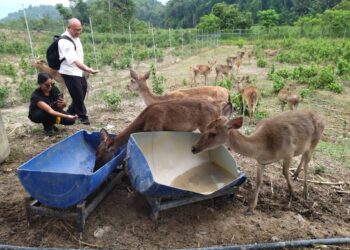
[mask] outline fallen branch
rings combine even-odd
[[[350,194],[350,191],[336,190],[337,193],[344,194]]]
[[[327,185],[342,185],[346,183],[344,182],[327,182],[319,181],[311,180],[307,180],[307,182],[316,184]],[[305,180],[301,178],[297,178],[297,180],[302,181],[303,181]]]

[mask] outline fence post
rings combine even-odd
[[[32,57],[33,60],[35,58],[34,53],[32,42],[32,41],[31,37],[28,23],[24,7],[23,3],[22,5],[23,11],[26,25],[28,36],[31,49]]]
[[[132,39],[131,35],[131,31],[130,22],[128,26],[129,30],[129,39],[130,43],[131,57],[131,68],[134,69],[134,68],[133,64],[134,65],[133,50]]]
[[[152,35],[153,45],[154,59],[155,67],[157,70],[157,62],[156,53],[156,49],[154,35],[154,29],[152,24]]]

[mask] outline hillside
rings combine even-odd
[[[31,4],[28,8],[24,8],[28,19],[40,19],[44,17],[47,17],[52,19],[56,19],[60,18],[60,17],[59,13],[55,7],[56,6],[49,5],[31,6]],[[0,22],[4,22],[8,21],[17,20],[23,17],[23,10],[19,10],[19,11],[11,13],[8,14],[8,16],[0,20]]]

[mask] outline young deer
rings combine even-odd
[[[208,86],[196,87],[188,89],[182,89],[173,91],[161,96],[153,94],[148,86],[146,81],[150,75],[150,71],[149,71],[143,75],[138,75],[135,71],[131,69],[130,72],[131,80],[128,86],[129,90],[137,92],[142,97],[144,101],[147,106],[158,102],[184,98],[200,98],[208,101],[220,107],[223,115],[228,116],[232,113],[232,106],[229,91],[225,88],[218,86]]]
[[[254,86],[241,87],[240,84],[245,80],[244,76],[239,79],[232,78],[235,80],[236,86],[237,91],[241,94],[242,98],[243,112],[243,117],[245,114],[245,107],[247,104],[249,113],[249,118],[251,119],[253,118],[257,103],[258,99],[260,96],[260,92],[258,88]]]
[[[245,52],[238,52],[237,59],[236,57],[235,63],[237,70],[237,74],[239,73],[240,67],[243,62],[243,59]]]
[[[233,66],[234,65],[237,58],[237,56],[230,56],[232,57],[227,57],[227,60],[226,58],[227,65],[232,65]]]
[[[254,132],[248,136],[243,135],[237,130],[242,126],[243,118],[241,117],[230,120],[223,116],[210,123],[195,145],[193,145],[192,150],[193,154],[214,148],[222,144],[227,143],[232,150],[242,155],[256,159],[258,164],[257,171],[256,187],[247,212],[252,214],[256,206],[262,183],[264,168],[267,165],[283,159],[283,174],[286,179],[290,195],[293,196],[293,189],[289,179],[289,167],[294,156],[303,155],[294,176],[295,180],[303,166],[304,170],[304,188],[303,190],[304,198],[307,199],[308,192],[307,187],[307,174],[308,164],[311,158],[313,152],[320,139],[324,129],[324,123],[318,115],[312,111],[289,111],[272,118],[261,121]]]
[[[192,68],[193,74],[193,81],[196,85],[197,83],[197,79],[196,81],[197,75],[203,75],[205,79],[205,86],[207,83],[207,78],[212,69],[213,65],[214,66],[216,62],[217,61],[211,62],[209,60],[207,65],[196,65],[196,66]]]
[[[290,91],[292,90],[292,84],[288,81],[286,81],[285,86],[279,91],[278,96],[282,112],[284,111],[284,108],[285,104],[288,104],[290,110],[293,110],[297,108],[302,99],[300,95],[298,93]]]
[[[137,118],[116,137],[109,136],[103,128],[100,133],[100,143],[96,152],[96,159],[94,169],[96,171],[107,162],[112,159],[118,148],[127,142],[131,133],[147,131],[193,131],[198,128],[202,133],[211,120],[217,119],[220,115],[220,111],[218,107],[205,100],[195,99],[181,99],[179,100],[173,100],[156,103],[149,106],[140,113]]]
[[[216,72],[216,76],[215,81],[218,81],[218,79],[220,76],[222,80],[223,79],[223,75],[227,78],[230,72],[232,73],[232,71],[233,65],[231,64],[223,65],[225,64],[218,64],[215,68]]]

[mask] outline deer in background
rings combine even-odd
[[[142,75],[137,74],[134,70],[130,69],[131,80],[127,87],[130,90],[138,93],[143,99],[146,105],[148,106],[155,103],[176,99],[187,98],[200,98],[208,101],[220,107],[223,115],[228,116],[232,113],[232,107],[229,90],[225,88],[218,86],[206,86],[196,87],[188,89],[182,89],[173,91],[161,96],[156,95],[152,93],[146,82],[150,75],[150,71]]]
[[[265,49],[264,52],[266,56],[268,56],[272,57],[277,55],[278,51],[279,50]]]
[[[207,78],[212,69],[213,66],[215,65],[216,61],[212,62],[208,61],[208,64],[204,65],[196,65],[195,67],[191,68],[193,72],[193,81],[196,85],[197,83],[197,79],[196,81],[197,75],[203,75],[205,79],[205,86],[207,83]]]
[[[243,117],[245,114],[245,107],[247,104],[248,108],[249,116],[250,120],[253,118],[257,103],[260,96],[260,92],[258,88],[254,86],[241,87],[241,83],[245,80],[245,76],[244,76],[239,79],[235,78],[232,79],[235,81],[237,91],[241,94],[242,98],[242,102],[243,108],[242,107],[243,113]]]
[[[218,107],[211,103],[205,100],[186,98],[188,99],[173,100],[156,103],[149,106],[140,113],[133,122],[115,137],[108,135],[107,131],[103,129],[100,132],[100,143],[97,149],[95,165],[93,171],[97,170],[110,160],[112,159],[118,148],[127,142],[131,133],[139,132],[162,131],[179,131],[190,132],[199,129],[201,133],[212,120],[217,119],[220,115],[220,111]]]
[[[278,96],[282,112],[284,111],[284,108],[285,104],[288,104],[290,110],[293,110],[297,108],[302,99],[300,95],[298,93],[294,92],[291,91],[293,86],[292,86],[291,82],[287,80],[284,87],[279,91]]]
[[[253,51],[252,50],[248,50],[247,53],[248,60],[249,64],[251,64],[251,60],[253,56]]]
[[[308,164],[315,148],[319,142],[325,126],[321,118],[314,111],[289,111],[281,114],[275,117],[261,121],[251,135],[247,136],[242,134],[238,130],[242,125],[243,121],[242,117],[236,118],[229,121],[226,117],[221,117],[210,123],[198,141],[192,146],[192,153],[196,154],[206,150],[215,148],[222,144],[227,143],[232,150],[242,155],[253,158],[258,162],[257,170],[256,187],[251,201],[248,208],[247,213],[252,214],[257,204],[259,193],[262,185],[264,169],[266,165],[283,159],[283,174],[286,180],[291,198],[294,194],[293,190],[289,177],[289,167],[294,156],[302,155],[301,160],[294,175],[295,180],[298,176],[302,168],[304,168],[304,182],[303,195],[306,200],[308,195],[307,184],[307,176]]]
[[[223,78],[224,75],[227,78],[230,72],[232,72],[233,66],[232,64],[226,64],[228,65],[222,64],[218,64],[215,68],[216,72],[216,76],[215,81],[219,81],[218,80],[220,76],[222,80]]]
[[[237,69],[236,73],[237,72],[238,75],[240,68],[240,67],[243,62],[243,59],[245,52],[238,52],[237,59],[236,57],[235,64]]]

